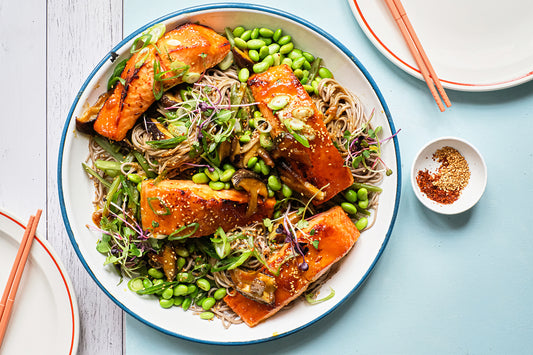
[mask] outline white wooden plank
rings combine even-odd
[[[46,128],[45,93],[46,63],[44,59],[46,51],[46,4],[38,0],[29,1],[0,1],[0,65],[4,68],[0,88],[0,102],[2,107],[0,137],[0,208],[25,221],[39,208],[45,210],[39,226],[38,231],[42,237],[46,228],[46,150]]]
[[[99,288],[85,270],[74,252],[64,228],[57,196],[57,157],[61,134],[70,106],[83,82],[95,66],[108,51],[122,39],[122,0],[69,1],[61,0],[49,0],[47,19],[47,121],[48,135],[47,147],[48,167],[48,213],[49,227],[48,232],[49,240],[61,257],[72,279],[80,308],[81,330],[79,354],[121,354],[123,350],[123,312]]]

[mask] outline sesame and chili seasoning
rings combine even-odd
[[[455,149],[449,146],[445,146],[434,153],[432,159],[440,163],[440,165],[436,172],[432,174],[427,169],[418,171],[416,179],[418,185],[421,190],[427,197],[436,202],[443,204],[452,204],[458,199],[462,191],[468,184],[470,177],[470,170],[467,162],[463,156]]]

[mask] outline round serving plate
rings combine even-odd
[[[533,40],[531,36],[531,13],[533,9],[533,2],[526,0],[489,1],[481,0],[449,0],[437,3],[423,0],[401,0],[406,12],[443,86],[449,89],[464,91],[489,91],[509,88],[526,82],[533,79]],[[384,1],[368,0],[347,0],[358,23],[365,34],[372,43],[387,59],[406,72],[422,80],[423,78],[397,26]]]
[[[336,294],[332,300],[312,306],[299,300],[290,310],[281,312],[252,329],[243,324],[225,329],[219,320],[205,321],[190,312],[183,312],[182,308],[162,309],[154,298],[142,297],[128,290],[126,281],[118,284],[119,279],[114,268],[103,266],[105,257],[94,249],[100,236],[85,226],[91,223],[92,202],[94,195],[93,184],[83,170],[81,164],[88,156],[88,137],[75,131],[75,119],[104,92],[107,81],[114,67],[113,59],[118,55],[114,62],[128,56],[129,49],[134,39],[143,31],[156,23],[163,22],[168,30],[187,22],[196,22],[210,27],[223,34],[224,28],[236,26],[282,28],[284,32],[291,35],[296,46],[323,58],[325,64],[343,84],[359,96],[368,115],[374,110],[373,124],[382,126],[384,138],[393,135],[395,131],[393,122],[383,97],[367,71],[351,52],[338,41],[321,29],[298,17],[276,9],[244,4],[224,4],[208,5],[185,9],[168,15],[144,25],[121,42],[106,55],[89,76],[77,95],[65,124],[60,146],[58,168],[59,193],[63,218],[71,241],[82,263],[98,285],[114,302],[131,315],[146,324],[167,334],[199,342],[215,344],[245,344],[270,340],[290,334],[315,322],[331,312],[350,297],[369,275],[384,249],[390,236],[398,209],[401,183],[400,158],[397,138],[392,139],[383,145],[383,158],[395,174],[385,178],[381,185],[383,189],[376,224],[369,230],[364,232],[353,249],[341,262],[340,270],[324,285],[326,291],[332,286]]]

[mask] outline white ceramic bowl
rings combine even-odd
[[[427,144],[419,151],[414,160],[411,171],[411,183],[416,196],[423,205],[432,210],[438,213],[451,215],[461,213],[469,209],[477,203],[481,197],[485,189],[487,180],[487,169],[483,158],[477,149],[472,145],[463,139],[452,137],[443,137],[432,141]],[[417,183],[416,177],[419,171],[423,171],[427,169],[430,173],[434,173],[438,168],[440,164],[432,158],[434,153],[445,146],[453,147],[464,157],[468,164],[471,175],[468,184],[462,191],[458,199],[454,202],[450,204],[444,204],[436,202],[427,197],[420,189]]]
[[[119,56],[118,61],[127,57],[132,42],[142,31],[158,22],[164,22],[169,29],[186,22],[199,22],[223,33],[225,27],[245,26],[249,28],[258,27],[282,28],[284,32],[291,35],[295,45],[323,58],[325,64],[342,83],[358,95],[364,104],[368,115],[375,109],[373,123],[383,126],[384,137],[392,135],[395,130],[390,114],[382,96],[373,80],[361,64],[349,50],[325,32],[307,21],[275,9],[245,4],[214,4],[181,10],[147,24],[133,33],[109,52],[88,77],[73,104],[64,128],[59,154],[58,169],[59,194],[64,222],[74,248],[83,264],[98,285],[115,303],[135,318],[167,334],[205,343],[224,344],[244,344],[269,340],[292,333],[309,325],[328,314],[349,298],[368,276],[385,248],[393,227],[399,204],[401,180],[399,148],[396,138],[385,143],[382,148],[382,157],[395,174],[386,178],[381,185],[383,189],[378,216],[374,226],[362,234],[353,250],[343,259],[340,269],[325,285],[325,293],[331,286],[336,292],[335,299],[312,306],[298,301],[288,312],[281,312],[252,329],[243,324],[225,329],[219,320],[208,322],[189,312],[183,312],[182,308],[162,309],[154,298],[142,297],[128,290],[127,280],[119,284],[116,272],[110,267],[103,267],[105,256],[97,252],[95,247],[99,234],[87,229],[86,225],[91,223],[93,186],[81,166],[88,154],[88,137],[75,131],[75,118],[105,90],[107,80],[114,67],[111,52]]]

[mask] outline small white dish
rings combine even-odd
[[[413,162],[411,170],[411,179],[412,187],[419,201],[428,208],[438,213],[450,215],[464,212],[474,206],[482,196],[486,186],[487,178],[487,169],[483,158],[477,149],[472,145],[466,141],[459,138],[451,137],[443,137],[432,141],[425,145],[417,154]],[[447,146],[456,149],[467,161],[470,173],[470,177],[467,185],[461,192],[458,199],[452,203],[448,204],[439,203],[434,201],[421,191],[416,179],[419,171],[428,170],[433,175],[441,164],[433,159],[433,154],[438,150]]]

